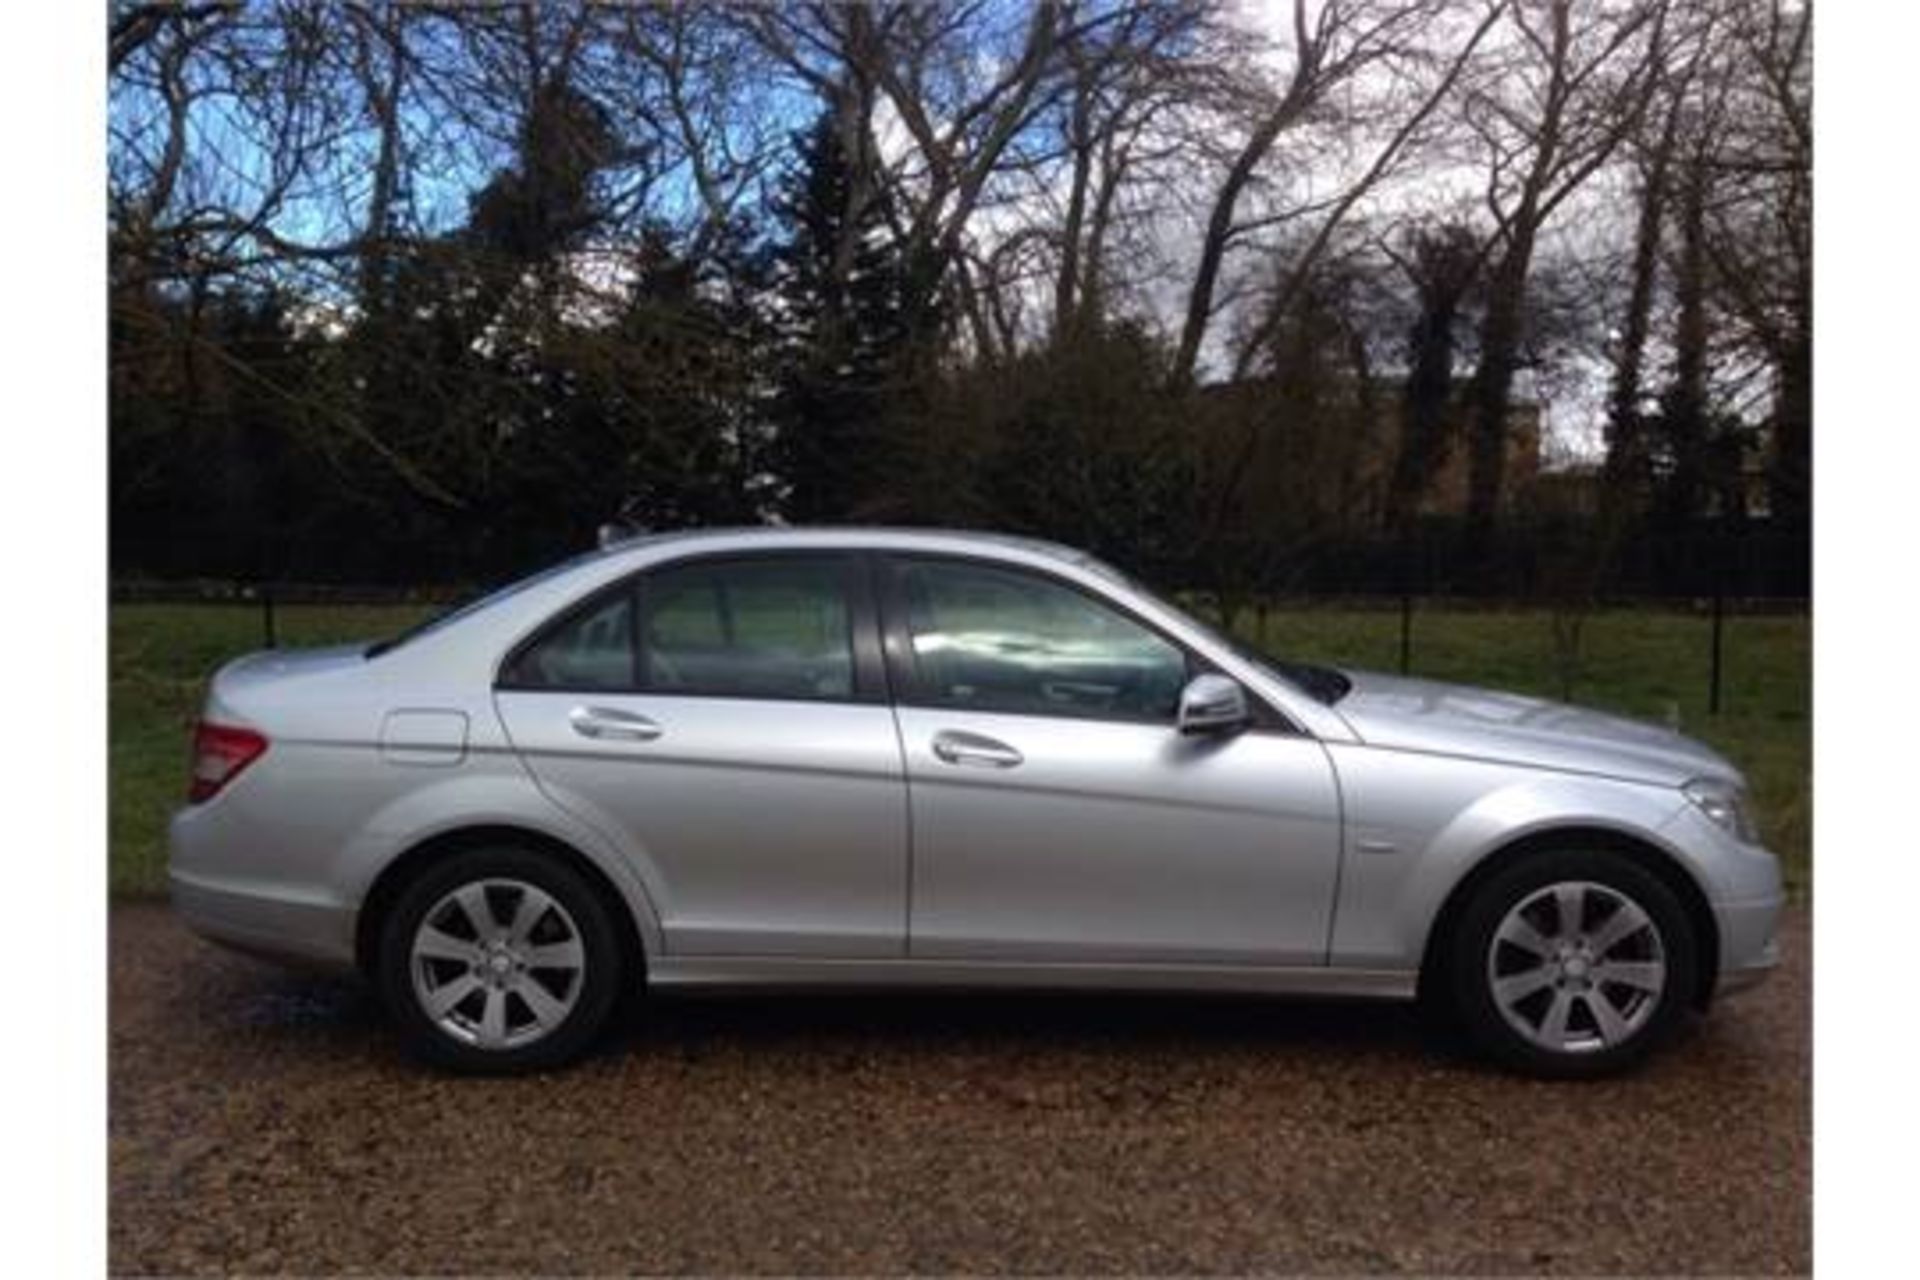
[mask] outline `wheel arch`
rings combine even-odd
[[[1702,1010],[1710,1003],[1718,976],[1721,949],[1718,924],[1705,891],[1684,864],[1669,851],[1654,842],[1611,827],[1570,823],[1531,831],[1485,852],[1453,885],[1429,928],[1422,952],[1419,981],[1421,1000],[1429,998],[1431,984],[1440,977],[1446,943],[1475,892],[1488,880],[1524,857],[1551,849],[1603,850],[1625,856],[1666,884],[1680,902],[1695,932],[1697,983],[1690,1002]]]
[[[613,880],[597,862],[567,842],[547,832],[508,823],[487,823],[452,828],[423,838],[393,857],[380,871],[362,897],[354,924],[354,949],[356,966],[362,974],[371,974],[377,958],[381,923],[407,886],[431,867],[464,851],[492,846],[511,845],[543,853],[565,864],[592,885],[613,915],[624,958],[639,981],[645,982],[647,953],[632,907]]]

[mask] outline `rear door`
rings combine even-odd
[[[675,561],[585,601],[520,648],[504,667],[495,698],[514,744],[551,798],[622,843],[647,883],[671,953],[719,955],[899,956],[905,946],[907,814],[900,745],[885,694],[875,613],[865,562],[850,554],[762,554]]]

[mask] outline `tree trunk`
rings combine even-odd
[[[1404,530],[1413,522],[1429,479],[1442,458],[1452,399],[1455,332],[1460,303],[1472,273],[1448,276],[1451,264],[1440,259],[1445,250],[1436,248],[1423,266],[1427,277],[1416,281],[1422,308],[1411,333],[1412,365],[1403,392],[1400,415],[1400,435],[1387,495],[1387,520],[1389,527]]]
[[[1080,313],[1079,303],[1082,241],[1094,155],[1089,116],[1092,87],[1083,75],[1076,87],[1068,125],[1068,147],[1073,163],[1068,202],[1060,237],[1060,261],[1055,286],[1053,327],[1052,338],[1057,343],[1065,339],[1077,326],[1076,319]]]
[[[1481,356],[1468,392],[1468,487],[1466,521],[1467,550],[1472,558],[1484,557],[1491,548],[1504,494],[1511,389],[1518,362],[1524,300],[1535,231],[1533,213],[1523,210],[1512,225],[1512,240],[1493,277],[1480,333]]]
[[[1706,260],[1704,245],[1705,175],[1697,169],[1686,176],[1679,227],[1681,246],[1675,281],[1677,316],[1674,340],[1675,360],[1674,380],[1665,399],[1663,418],[1673,469],[1662,492],[1659,507],[1662,523],[1675,528],[1699,513],[1708,482],[1706,361],[1707,357]]]
[[[1643,175],[1632,267],[1630,295],[1610,394],[1608,443],[1600,501],[1605,512],[1621,512],[1633,505],[1633,498],[1644,490],[1650,478],[1642,407],[1644,364],[1658,270],[1658,253],[1663,226],[1668,151],[1675,114],[1670,118],[1667,134]]]
[[[1169,380],[1176,389],[1189,388],[1194,382],[1200,349],[1213,314],[1218,279],[1233,226],[1239,199],[1287,121],[1287,113],[1278,110],[1261,123],[1234,163],[1215,194],[1192,285],[1189,290],[1181,336]]]
[[[1783,355],[1780,366],[1780,388],[1769,469],[1769,498],[1773,519],[1787,529],[1807,529],[1811,516],[1811,448],[1813,369],[1810,329],[1798,326],[1788,350]]]

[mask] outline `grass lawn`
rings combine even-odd
[[[1755,789],[1764,836],[1785,862],[1789,879],[1803,898],[1810,883],[1811,785],[1810,622],[1805,616],[1732,618],[1726,623],[1723,713],[1707,715],[1708,620],[1680,613],[1623,610],[1597,613],[1587,622],[1573,696],[1580,703],[1664,721],[1675,717],[1683,730],[1716,746],[1747,772]],[[224,660],[262,646],[259,611],[238,605],[114,605],[110,623],[110,888],[118,895],[145,895],[164,891],[164,823],[184,793],[188,729],[198,711],[206,677]],[[1551,620],[1545,611],[1457,611],[1415,613],[1412,673],[1552,696],[1560,691]],[[1246,614],[1239,629],[1243,637],[1277,655],[1384,671],[1398,666],[1398,614],[1329,607],[1270,612],[1263,626]],[[294,647],[376,637],[399,630],[428,611],[413,607],[282,606],[277,613],[280,644]]]

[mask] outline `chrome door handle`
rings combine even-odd
[[[932,740],[932,750],[937,757],[950,764],[981,767],[1010,768],[1021,764],[1024,758],[1018,750],[1000,741],[983,735],[951,730],[938,733]]]
[[[649,741],[661,736],[663,730],[657,723],[642,715],[609,708],[582,706],[573,709],[569,715],[569,722],[576,733],[584,737],[605,740]]]

